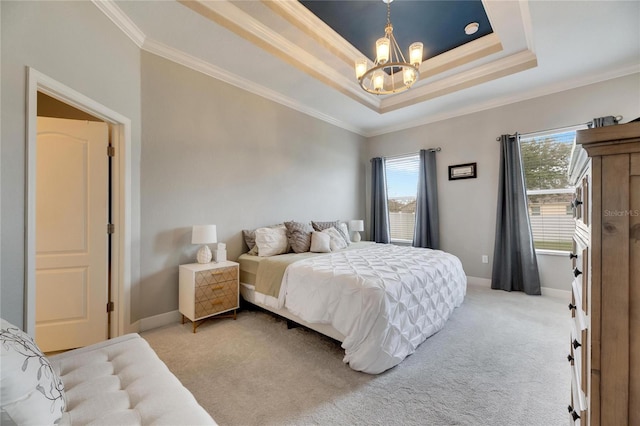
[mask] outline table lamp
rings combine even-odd
[[[202,264],[211,262],[212,257],[212,253],[207,244],[212,244],[217,242],[217,238],[216,225],[194,225],[192,231],[192,244],[202,244],[202,245],[197,254],[197,261]]]
[[[349,223],[349,227],[352,233],[352,237],[351,238],[352,242],[360,242],[361,240],[360,231],[364,231],[364,221],[362,220],[351,220]]]

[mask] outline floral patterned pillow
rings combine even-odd
[[[22,425],[33,424],[53,424],[60,420],[65,409],[66,404],[63,384],[46,357],[40,350],[30,336],[17,327],[2,319],[0,333],[0,389],[1,413],[3,421],[11,421],[16,424]]]

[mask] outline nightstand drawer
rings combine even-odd
[[[195,289],[195,301],[201,301],[217,299],[217,298],[224,297],[229,294],[233,294],[237,293],[237,279],[232,281],[226,281],[219,283],[197,286]]]
[[[225,283],[223,282],[235,282],[238,278],[238,267],[234,266],[200,271],[195,273],[195,283],[196,287]]]
[[[223,312],[228,310],[237,308],[238,304],[238,294],[237,285],[226,287],[226,291],[214,298],[198,300],[195,301],[195,317],[197,319],[215,314],[219,312]]]

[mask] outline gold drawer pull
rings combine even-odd
[[[218,286],[213,287],[210,289],[214,291],[216,290],[220,290],[224,288],[224,286],[220,285]]]
[[[213,306],[221,304],[223,304],[223,302],[221,301],[212,301],[211,305]]]
[[[211,275],[219,275],[224,273],[227,271],[221,270],[212,270],[211,273]]]

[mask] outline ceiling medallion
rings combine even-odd
[[[422,42],[416,42],[410,45],[409,50],[410,63],[406,61],[399,47],[393,34],[393,28],[390,18],[390,3],[394,0],[382,0],[387,6],[387,22],[384,36],[376,41],[376,59],[372,67],[368,68],[369,62],[366,57],[360,58],[355,63],[356,76],[362,88],[367,92],[378,95],[384,95],[402,92],[410,88],[419,78],[419,67],[422,62],[423,46]]]

